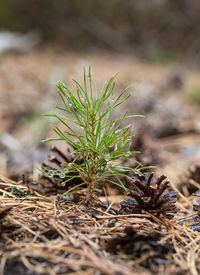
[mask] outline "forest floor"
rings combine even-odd
[[[9,54],[1,57],[0,70],[0,190],[1,194],[0,207],[1,231],[0,248],[0,270],[1,274],[86,274],[164,274],[200,274],[200,220],[193,208],[194,193],[200,190],[200,89],[199,70],[183,63],[167,64],[151,64],[131,56],[104,52],[80,53],[66,52],[62,50],[54,51],[49,48],[28,52],[22,55]],[[56,145],[60,150],[66,151],[66,144],[55,143],[42,145],[39,140],[52,136],[52,122],[41,115],[52,111],[59,102],[55,83],[61,80],[73,90],[72,78],[82,82],[83,66],[87,69],[90,64],[97,89],[116,72],[120,72],[116,79],[116,94],[127,86],[133,84],[130,90],[132,97],[112,115],[118,117],[125,112],[129,114],[142,114],[146,117],[134,119],[135,133],[134,150],[142,152],[136,158],[146,166],[151,165],[157,166],[153,170],[159,176],[166,175],[171,184],[171,189],[178,192],[177,206],[180,210],[170,220],[164,216],[158,217],[146,212],[128,214],[120,211],[120,203],[126,196],[117,189],[106,186],[106,191],[102,193],[93,206],[86,207],[76,200],[63,197],[64,188],[58,188],[49,184],[50,180],[43,178],[39,173],[37,168],[48,157],[50,145]],[[129,166],[133,160],[129,159]]]

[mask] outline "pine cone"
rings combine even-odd
[[[167,176],[156,177],[153,173],[145,173],[144,176],[136,174],[132,177],[133,179],[130,187],[127,192],[127,195],[134,199],[127,199],[121,202],[121,207],[129,212],[140,213],[144,210],[149,212],[158,216],[162,213],[170,217],[168,213],[177,212],[178,210],[174,203],[176,202],[177,198],[177,192],[173,191],[169,191],[165,190],[169,187],[169,181],[165,181]]]

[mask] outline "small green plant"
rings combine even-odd
[[[50,175],[57,175],[62,178],[65,178],[64,185],[73,178],[81,178],[82,183],[74,187],[67,191],[67,192],[86,183],[88,190],[87,201],[93,197],[95,189],[100,182],[107,182],[116,184],[126,191],[126,188],[120,179],[122,175],[129,178],[127,172],[134,170],[133,168],[123,166],[123,161],[131,156],[134,152],[130,151],[133,135],[133,126],[122,126],[122,122],[127,118],[136,117],[135,115],[130,115],[124,114],[120,119],[114,119],[111,117],[113,110],[127,100],[130,96],[127,92],[128,88],[125,89],[114,99],[114,89],[115,85],[114,80],[116,75],[103,85],[102,89],[98,92],[95,87],[92,80],[90,69],[87,77],[84,69],[84,84],[82,87],[75,79],[74,81],[76,88],[76,93],[73,92],[61,82],[57,83],[58,92],[64,107],[57,106],[56,108],[64,112],[65,116],[58,114],[48,114],[45,116],[50,116],[59,120],[67,130],[63,131],[57,126],[53,129],[59,137],[42,140],[45,142],[55,140],[66,141],[75,149],[74,153],[75,157],[72,163],[66,163],[61,170],[54,171],[46,170],[44,172]],[[71,124],[75,124],[79,126],[82,131],[81,135],[72,128]],[[79,164],[76,160],[80,158],[84,160]]]

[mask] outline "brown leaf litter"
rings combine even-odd
[[[118,196],[95,201],[93,206],[87,207],[77,203],[67,201],[59,196],[48,196],[42,195],[26,186],[22,182],[15,182],[0,176],[1,207],[8,209],[12,208],[2,220],[3,225],[0,242],[1,249],[0,254],[1,261],[0,270],[2,274],[12,267],[16,271],[19,265],[23,266],[23,274],[71,274],[75,275],[82,274],[128,274],[152,274],[152,270],[158,274],[177,274],[183,273],[198,275],[200,270],[200,239],[199,232],[190,229],[195,214],[192,208],[192,197],[186,197],[179,192],[179,198],[177,204],[181,211],[176,213],[171,220],[161,215],[159,218],[147,212],[139,214],[119,214],[119,201]],[[22,193],[15,193],[20,189]]]

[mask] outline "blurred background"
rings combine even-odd
[[[61,80],[73,89],[72,77],[81,81],[84,67],[91,65],[94,79],[98,88],[119,70],[119,75],[116,80],[116,93],[128,85],[134,83],[130,91],[133,95],[128,103],[124,105],[124,110],[136,114],[144,114],[147,118],[134,121],[136,128],[136,136],[135,147],[143,153],[142,161],[146,164],[155,164],[170,173],[175,164],[180,171],[189,164],[184,161],[198,162],[200,158],[200,114],[199,110],[200,106],[200,4],[199,0],[112,0],[108,1],[100,0],[62,0],[58,1],[50,0],[20,0],[1,0],[0,5],[0,174],[16,179],[20,179],[22,173],[32,173],[33,167],[45,159],[48,152],[46,145],[40,143],[41,139],[51,135],[52,122],[41,114],[52,111],[58,103],[58,98],[56,90],[56,82]]]

